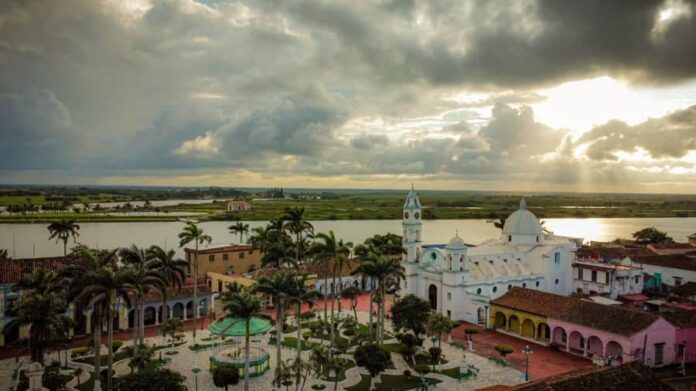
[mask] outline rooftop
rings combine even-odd
[[[82,265],[82,260],[76,257],[45,257],[41,258],[11,259],[0,262],[0,283],[7,284],[18,282],[23,276],[33,274],[37,269],[41,268],[52,271],[57,272],[69,266],[77,266]]]
[[[618,306],[608,306],[571,297],[567,297],[525,288],[513,287],[505,294],[490,303],[534,314],[609,332],[614,334],[629,336],[645,329],[660,318],[657,315]]]
[[[637,263],[670,268],[677,269],[696,271],[696,257],[693,257],[686,254],[670,254],[668,255],[655,255],[632,257],[633,261]]]
[[[220,244],[212,244],[203,246],[199,246],[198,253],[203,254],[223,252],[232,251],[251,251],[253,247],[249,245],[235,244],[228,244],[222,243]],[[186,247],[184,252],[195,252],[195,248]]]

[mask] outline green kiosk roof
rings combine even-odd
[[[231,337],[242,337],[246,335],[245,328],[245,320],[241,318],[226,317],[208,326],[208,330],[213,334]],[[257,335],[264,334],[272,329],[272,326],[269,320],[258,317],[252,317],[250,323],[250,335]]]

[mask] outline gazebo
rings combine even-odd
[[[232,338],[232,347],[224,349],[210,357],[210,368],[211,372],[217,366],[232,366],[239,369],[240,376],[244,376],[245,351],[244,346],[246,334],[246,320],[241,318],[226,317],[209,325],[208,329],[212,335],[227,338]],[[250,345],[249,368],[251,377],[262,376],[270,367],[270,356],[262,347],[260,337],[272,329],[271,322],[265,318],[257,317],[252,317],[250,321],[249,336],[250,334]]]

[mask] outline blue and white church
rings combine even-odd
[[[525,200],[521,200],[519,209],[510,215],[505,222],[500,238],[486,240],[475,246],[466,244],[458,233],[445,244],[423,244],[421,237],[423,231],[422,216],[422,207],[416,192],[412,189],[408,194],[403,207],[403,243],[405,250],[402,261],[405,271],[405,278],[402,282],[400,295],[413,294],[429,301],[433,309],[455,319],[486,325],[490,301],[502,295],[514,286],[536,289],[562,295],[569,295],[573,289],[572,265],[576,250],[582,242],[578,239],[556,236],[543,230],[539,219],[527,208]]]

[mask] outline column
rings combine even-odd
[[[87,310],[85,314],[86,322],[86,326],[85,328],[86,334],[90,334],[92,331],[92,312],[90,309],[88,312]]]

